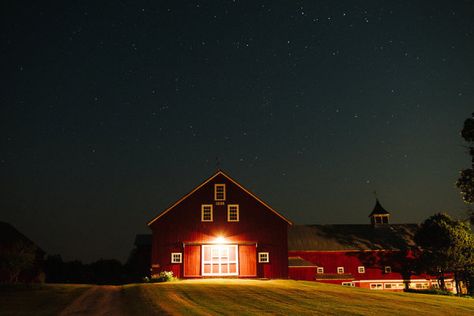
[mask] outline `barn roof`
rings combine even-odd
[[[14,227],[10,224],[5,222],[0,221],[0,247],[6,247],[11,245],[19,241],[32,246],[39,252],[44,254],[46,252],[40,248],[32,241],[20,232]]]
[[[149,222],[148,225],[149,226],[154,222],[164,215],[170,211],[176,206],[195,192],[202,187],[211,181],[216,177],[220,175],[224,176],[226,178],[235,185],[255,199],[267,208],[276,215],[285,221],[290,225],[293,225],[291,221],[289,220],[266,203],[244,187],[221,170],[218,170],[215,174],[196,187],[190,192],[177,201]]]
[[[384,227],[375,227],[369,224],[361,224],[357,225],[295,225],[289,228],[288,235],[288,251],[332,251],[355,250],[398,250],[416,246],[414,240],[414,235],[419,226],[416,224],[398,224],[384,225]]]
[[[299,256],[289,256],[288,259],[288,266],[291,267],[316,267],[318,266],[311,262],[306,260]]]

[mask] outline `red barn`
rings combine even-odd
[[[291,227],[289,231],[289,277],[298,280],[313,280],[328,283],[367,288],[374,290],[389,290],[402,291],[406,286],[416,289],[424,289],[438,286],[436,277],[427,275],[414,275],[413,271],[419,249],[413,239],[419,224],[389,224],[390,213],[384,209],[377,199],[374,209],[370,215],[370,224],[334,225],[296,225]],[[451,279],[446,282],[447,287],[452,290],[454,285]]]
[[[151,275],[164,271],[173,271],[176,277],[185,278],[215,277],[230,276],[235,277],[284,278],[288,277],[288,261],[287,232],[291,222],[222,171],[218,171],[148,223],[152,231]]]

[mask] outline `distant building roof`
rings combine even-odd
[[[369,216],[370,217],[374,215],[389,215],[390,213],[386,210],[383,208],[378,199],[376,199],[376,203],[373,210]]]
[[[392,224],[381,227],[375,227],[369,224],[361,224],[357,225],[295,225],[289,228],[288,235],[288,249],[291,251],[312,251],[363,250],[398,250],[416,246],[414,242],[414,235],[419,226],[418,224]]]
[[[137,234],[135,238],[134,245],[138,247],[149,246],[151,247],[152,243],[152,235],[150,234]]]

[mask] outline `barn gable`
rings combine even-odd
[[[292,225],[292,222],[275,210],[265,202],[259,198],[254,194],[244,187],[221,170],[219,170],[213,175],[209,178],[196,187],[190,192],[185,195],[170,206],[149,222],[147,226],[150,226],[165,215],[173,210],[187,199],[191,197],[199,190],[207,185],[214,180],[218,178],[223,178],[228,181],[234,185],[246,194],[251,197],[263,206],[269,211],[284,221],[289,225]]]

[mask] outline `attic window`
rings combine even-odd
[[[215,201],[225,201],[226,199],[226,195],[225,184],[215,184],[214,189],[214,195]]]
[[[337,267],[337,274],[344,274],[344,267]]]
[[[204,222],[212,222],[213,220],[213,206],[210,204],[203,204],[201,207],[201,221]]]
[[[363,266],[359,266],[358,269],[358,273],[365,273],[365,267]]]
[[[386,273],[391,273],[392,271],[391,266],[385,266],[384,271]]]
[[[238,222],[239,220],[239,205],[237,204],[229,204],[228,207],[228,216],[227,218],[228,222]]]
[[[317,267],[317,274],[323,274],[324,272],[324,267]]]

